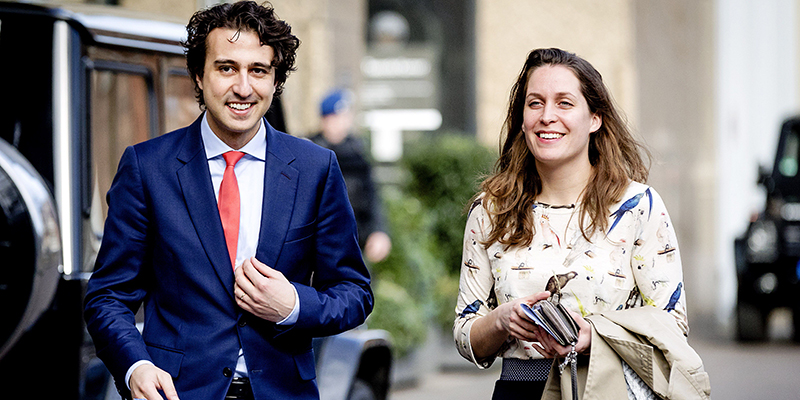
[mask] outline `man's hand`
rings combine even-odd
[[[392,244],[390,237],[385,232],[375,231],[369,235],[365,244],[364,255],[367,259],[369,261],[373,263],[377,263],[385,259],[389,254],[391,250]]]
[[[133,399],[162,400],[164,399],[159,395],[158,390],[163,391],[168,400],[179,400],[178,396],[171,377],[168,373],[157,367],[149,363],[138,366],[131,374],[129,384]]]
[[[237,303],[242,309],[268,321],[279,322],[286,318],[292,311],[296,301],[295,291],[291,284],[282,273],[265,265],[259,261],[254,256],[244,261],[242,265],[235,270],[235,280],[234,293]]]

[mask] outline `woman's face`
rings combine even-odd
[[[529,149],[534,156],[539,168],[559,168],[564,166],[585,167],[589,165],[588,151],[590,134],[598,130],[602,122],[601,117],[590,112],[588,105],[581,91],[579,80],[570,68],[560,65],[546,65],[537,68],[531,73],[527,83],[522,129]]]

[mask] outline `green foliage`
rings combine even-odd
[[[411,296],[405,288],[388,279],[377,280],[373,287],[375,298],[375,305],[369,320],[369,327],[383,329],[391,333],[393,348],[396,356],[402,357],[423,342],[426,334],[425,315],[418,300]]]
[[[458,135],[439,135],[433,139],[420,141],[410,148],[403,160],[403,165],[409,172],[410,178],[406,188],[409,195],[419,200],[432,218],[430,229],[436,244],[433,249],[435,257],[442,262],[449,273],[459,273],[464,228],[466,221],[465,207],[472,196],[476,193],[481,178],[489,173],[496,157],[494,153],[477,143],[473,139]]]
[[[399,166],[403,171],[404,181],[398,186],[385,188],[383,196],[394,247],[389,257],[372,268],[375,279],[376,305],[369,322],[370,327],[385,329],[392,334],[396,350],[400,356],[423,342],[427,325],[432,323],[446,330],[451,329],[454,316],[454,307],[457,296],[464,226],[466,221],[465,206],[477,190],[480,179],[490,171],[496,157],[493,152],[480,145],[472,138],[461,135],[437,134],[408,145]]]

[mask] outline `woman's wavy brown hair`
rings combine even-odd
[[[589,159],[592,166],[592,175],[582,197],[582,203],[579,208],[579,224],[581,232],[588,241],[597,229],[605,231],[609,224],[608,215],[610,206],[620,200],[631,180],[645,183],[648,176],[650,154],[632,135],[623,119],[616,109],[600,74],[589,62],[574,54],[556,48],[531,50],[510,94],[509,104],[503,130],[505,136],[493,174],[483,181],[481,185],[485,206],[493,227],[485,244],[497,242],[509,246],[530,245],[535,231],[532,209],[536,196],[541,193],[542,185],[533,154],[528,149],[522,129],[527,83],[531,74],[536,68],[547,65],[559,65],[569,68],[579,80],[582,94],[587,101],[590,112],[602,117],[602,126],[591,135],[589,145]]]
[[[201,107],[205,106],[202,90],[197,83],[197,78],[203,78],[207,47],[207,38],[211,31],[217,28],[228,28],[236,30],[237,34],[241,32],[254,32],[259,37],[261,44],[271,46],[274,51],[272,65],[275,70],[275,97],[280,95],[289,73],[295,70],[296,52],[300,44],[299,39],[292,34],[290,25],[277,17],[272,6],[268,2],[261,6],[253,1],[240,1],[232,4],[226,3],[217,5],[197,12],[191,17],[187,26],[187,40],[182,44],[185,48],[187,63],[187,68],[195,86],[196,96]],[[235,40],[238,36],[231,39]]]

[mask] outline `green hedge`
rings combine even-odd
[[[396,351],[401,356],[424,342],[428,325],[433,324],[447,331],[451,330],[458,287],[464,226],[466,221],[465,206],[477,189],[480,179],[491,170],[496,153],[480,145],[470,136],[437,133],[408,144],[399,163],[404,179],[399,185],[385,187],[382,192],[394,248],[386,260],[372,266],[376,299],[375,308],[369,322],[371,328],[385,329],[392,334]]]

